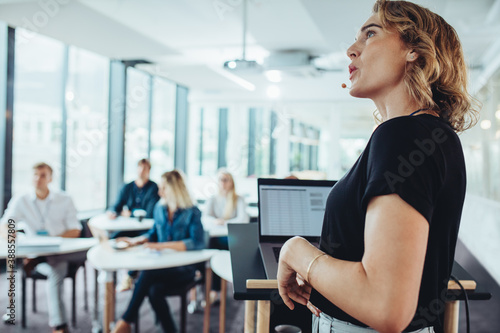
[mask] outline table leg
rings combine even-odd
[[[204,317],[203,332],[205,333],[209,333],[210,325],[210,294],[212,283],[212,272],[211,268],[207,263],[205,270],[205,304]]]
[[[260,300],[258,301],[257,312],[257,333],[269,333],[270,317],[270,301],[266,300]]]
[[[227,286],[227,281],[221,278],[221,284],[220,299],[219,320],[219,333],[225,333],[225,320],[226,306]]]
[[[115,286],[113,278],[113,274],[110,272],[105,272],[106,276],[105,283],[105,291],[104,312],[104,316],[103,321],[104,325],[103,330],[104,328],[104,333],[110,333],[110,323],[114,322],[115,292]]]
[[[255,301],[251,300],[246,300],[245,303],[245,310],[244,329],[244,333],[254,333],[255,331]]]
[[[460,305],[459,301],[454,300],[456,301],[452,301],[446,302],[445,308],[444,325],[444,332],[447,333],[458,333],[459,317],[459,305]]]
[[[26,278],[24,275],[24,271],[23,265],[21,260],[21,264],[20,264],[18,269],[19,273],[19,277],[21,280],[21,326],[22,328],[26,328],[26,319],[27,315],[26,310]]]
[[[92,333],[98,333],[102,331],[102,328],[99,317],[99,288],[98,277],[99,271],[96,269],[94,269],[94,304],[92,326]]]

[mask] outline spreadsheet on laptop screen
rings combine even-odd
[[[307,236],[320,236],[327,197],[332,188],[328,186],[292,186],[269,185],[259,185],[260,196],[259,209],[261,228],[261,235],[266,236],[290,236],[294,235]]]

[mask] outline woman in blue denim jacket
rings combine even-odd
[[[176,169],[162,175],[159,189],[159,193],[162,199],[156,205],[154,211],[154,224],[147,234],[133,238],[118,238],[132,245],[144,244],[144,247],[155,250],[172,249],[177,251],[198,250],[204,248],[204,233],[201,221],[201,211],[194,206],[181,175]],[[165,332],[177,332],[177,327],[171,315],[165,295],[168,290],[176,288],[193,279],[195,274],[195,268],[191,265],[180,267],[142,271],[135,285],[132,298],[125,313],[115,326],[114,333],[131,332],[130,323],[137,319],[138,312],[143,300],[147,296],[155,313]]]

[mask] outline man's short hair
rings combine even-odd
[[[50,172],[51,176],[53,174],[53,170],[51,166],[46,163],[42,162],[38,162],[40,163],[36,163],[33,167],[33,170],[39,170],[45,168],[47,168]]]
[[[151,164],[149,160],[145,158],[142,159],[138,161],[138,166],[143,165],[147,165],[150,170],[151,168]]]

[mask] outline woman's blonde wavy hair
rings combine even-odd
[[[231,188],[228,192],[226,196],[226,202],[224,210],[223,219],[227,220],[233,217],[234,213],[237,208],[238,196],[236,192],[235,186],[234,179],[231,173],[227,170],[223,168],[221,168],[218,172],[218,176],[219,178],[224,175],[228,177],[229,177],[231,184]],[[220,189],[218,194],[222,194],[222,190]]]
[[[175,169],[165,173],[160,177],[169,185],[173,195],[175,198],[175,203],[178,208],[184,209],[192,207],[194,205],[188,190],[185,184],[184,178],[181,172]]]
[[[373,8],[373,13],[378,15],[384,28],[396,30],[407,47],[413,50],[418,56],[415,62],[407,67],[404,82],[412,98],[426,107],[437,111],[442,119],[446,120],[456,132],[461,132],[470,128],[476,124],[478,117],[480,105],[467,91],[467,69],[461,44],[455,29],[448,24],[442,17],[423,7],[406,1],[377,0]]]

